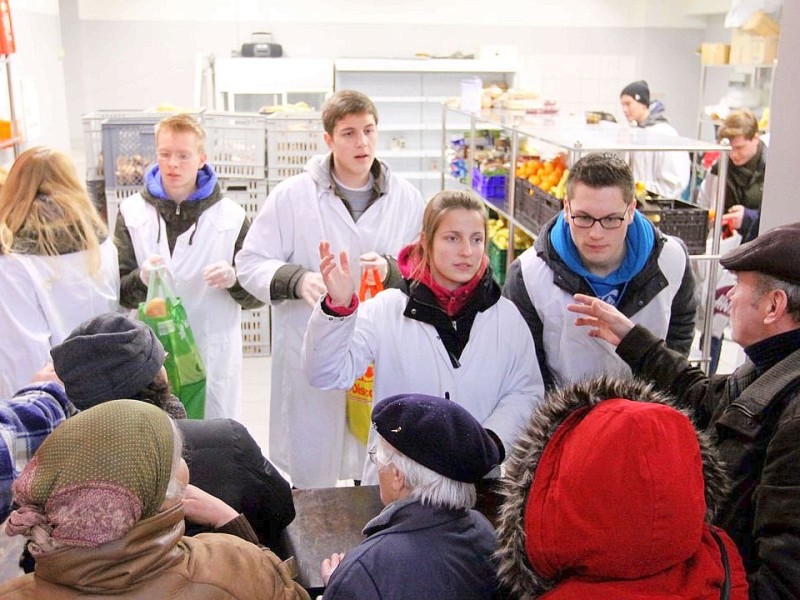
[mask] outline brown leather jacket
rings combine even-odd
[[[290,569],[271,551],[234,536],[220,533],[201,534],[193,538],[183,537],[183,509],[177,506],[140,522],[125,537],[97,548],[63,548],[40,556],[37,560],[35,573],[9,581],[0,587],[0,600],[30,599],[55,600],[82,598],[102,598],[156,600],[164,598],[202,600],[242,599],[309,600],[308,594],[291,578]]]

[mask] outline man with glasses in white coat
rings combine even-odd
[[[662,234],[636,208],[633,177],[629,166],[613,153],[588,154],[575,163],[570,172],[563,210],[543,227],[533,247],[522,254],[510,267],[502,293],[516,304],[530,328],[545,384],[549,388],[601,374],[630,376],[630,368],[599,340],[581,334],[573,325],[574,317],[566,308],[576,292],[600,298],[616,307],[636,323],[640,323],[664,339],[671,348],[687,356],[693,340],[696,302],[694,281],[686,249],[678,239]]]

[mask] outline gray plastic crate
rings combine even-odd
[[[99,110],[87,114],[82,117],[84,137],[83,137],[86,166],[86,181],[104,181],[104,160],[102,132],[102,123],[110,119],[115,119],[119,120],[149,118],[154,117],[159,119],[166,115],[162,113],[145,112],[138,110]]]
[[[265,178],[266,156],[266,116],[257,114],[231,113],[203,113],[202,122],[207,134],[206,149],[208,161],[214,168],[219,178],[244,179],[261,180]]]
[[[327,153],[328,149],[323,138],[323,130],[320,112],[308,112],[306,113],[289,113],[270,115],[267,119],[267,179],[271,186],[278,183],[284,179],[303,172],[305,165],[314,155]]]
[[[163,116],[157,117],[133,119],[108,119],[102,123],[104,170],[107,194],[109,190],[122,191],[132,189],[138,191],[143,186],[146,169],[156,160],[155,137],[155,126]]]
[[[267,195],[267,183],[265,179],[257,180],[243,180],[221,179],[219,181],[222,193],[225,196],[236,202],[245,209],[248,218],[252,221],[257,215],[263,205]]]

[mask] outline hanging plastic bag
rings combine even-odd
[[[204,417],[206,381],[205,369],[182,302],[174,293],[166,267],[159,267],[151,273],[146,301],[139,304],[138,310],[139,318],[153,330],[168,354],[164,365],[174,394],[180,399],[185,408],[188,418],[200,419]]]
[[[353,385],[346,393],[346,408],[348,428],[353,435],[363,444],[367,443],[371,422],[371,414],[373,399],[374,371],[374,365],[370,364],[363,375],[355,381]],[[384,289],[377,269],[370,268],[363,271],[359,292],[359,300],[363,301],[374,296]]]

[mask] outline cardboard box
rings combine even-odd
[[[734,29],[732,32],[730,55],[729,60],[730,64],[746,65],[761,64],[772,64],[777,57],[778,41],[779,37],[765,37],[750,34],[740,29]]]
[[[726,64],[729,62],[730,50],[731,48],[729,44],[713,43],[701,43],[701,60],[703,65]]]
[[[780,24],[774,20],[762,11],[756,11],[742,27],[743,30],[754,35],[766,37],[774,37],[780,35]]]

